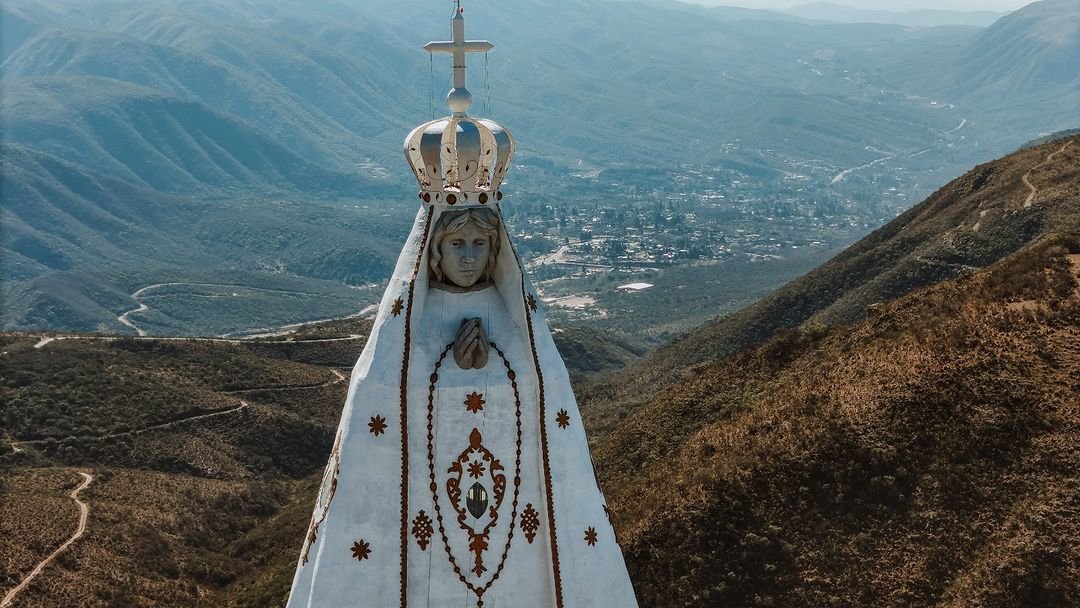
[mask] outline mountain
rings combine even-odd
[[[1031,148],[972,171],[885,228],[898,236],[873,235],[856,250],[900,253],[904,239],[971,251],[963,260],[979,264],[924,285],[901,288],[850,324],[808,322],[763,338],[761,345],[680,369],[679,380],[654,393],[595,447],[594,454],[641,603],[652,606],[776,605],[1067,606],[1078,596],[1080,525],[1075,517],[1075,469],[1080,463],[1078,416],[1080,356],[1080,137]],[[819,299],[811,288],[825,274],[798,283],[803,300]],[[991,230],[1003,248],[991,253],[980,234]],[[818,319],[843,318],[843,310],[821,306]],[[1038,191],[1030,206],[1025,205],[1025,175]],[[1023,238],[1013,238],[996,224],[1017,223]],[[901,257],[875,274],[882,278],[905,265]],[[631,369],[637,374],[662,360],[652,357]],[[700,339],[717,338],[716,326],[703,328]]]
[[[1067,0],[1042,0],[1028,5],[998,20],[991,26],[955,45],[946,45],[928,54],[926,49],[898,49],[895,59],[887,68],[895,74],[896,82],[924,94],[942,98],[970,109],[1003,135],[1010,136],[1016,133],[1011,118],[1037,107],[1046,114],[1046,123],[1036,127],[1047,134],[1070,126],[1054,127],[1063,119],[1074,124],[1080,121],[1080,77],[1074,67],[1080,52],[1080,9]]]
[[[806,324],[841,324],[859,321],[877,304],[992,264],[1045,233],[1076,230],[1076,185],[1080,168],[1075,163],[1075,138],[1067,138],[1020,151],[1008,157],[979,166],[855,244],[826,263],[739,312],[715,320],[655,351],[638,364],[584,391],[583,402],[611,424],[684,378],[688,370],[756,345],[776,334]],[[1024,207],[1030,191],[1023,180],[1031,172],[1030,180],[1042,172],[1050,175],[1031,206]],[[1039,163],[1066,143],[1068,147],[1044,166]]]
[[[963,11],[928,9],[908,11],[886,10],[871,10],[827,2],[813,2],[783,9],[783,13],[807,19],[848,23],[876,23],[908,26],[913,27],[928,27],[950,25],[978,26],[983,27],[988,26],[1007,13],[983,10],[975,11]]]
[[[91,507],[88,534],[58,561],[78,571],[53,566],[19,598],[18,606],[49,606],[74,602],[81,606],[150,605],[190,606],[209,601],[212,605],[265,606],[283,605],[303,533],[348,386],[346,375],[366,341],[372,323],[356,319],[306,326],[283,336],[249,340],[59,336],[0,335],[0,353],[6,373],[0,383],[0,497],[0,585],[9,590],[66,536],[74,506],[65,496],[75,468],[92,472],[95,478],[82,497]],[[594,372],[604,364],[636,357],[626,344],[585,328],[565,327],[555,335],[575,378]]]
[[[409,222],[413,190],[398,147],[407,130],[440,109],[448,65],[442,57],[425,65],[421,42],[446,35],[446,15],[414,2],[228,3],[219,0],[106,2],[5,0],[0,5],[0,83],[3,88],[3,327],[122,331],[132,319],[140,331],[194,333],[241,330],[355,313],[369,303],[353,290],[383,279]],[[603,200],[666,195],[678,172],[725,169],[730,179],[811,179],[805,200],[859,194],[868,207],[897,187],[919,195],[961,169],[1043,134],[1075,126],[1077,85],[1068,76],[1070,11],[1049,0],[1026,8],[988,28],[816,23],[767,11],[713,9],[672,2],[652,4],[559,0],[542,8],[514,0],[507,4],[470,6],[470,31],[483,32],[498,45],[491,58],[472,57],[470,75],[478,113],[491,113],[511,127],[519,140],[519,161],[507,192],[554,202],[578,195]],[[263,295],[221,313],[204,309],[185,318],[176,310],[210,298],[194,289],[168,311],[144,312],[137,291],[154,285],[216,282],[244,287],[325,294],[302,299]],[[852,171],[865,174],[865,186],[844,183]],[[1064,37],[1063,47],[1043,37]]]

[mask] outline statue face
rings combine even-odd
[[[439,248],[442,257],[439,266],[446,281],[463,288],[471,287],[479,281],[492,252],[491,238],[472,222],[468,222],[456,231],[449,233],[442,239]]]

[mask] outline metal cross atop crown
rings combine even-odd
[[[451,20],[452,26],[452,41],[428,42],[423,48],[430,53],[444,53],[453,55],[453,69],[454,87],[447,96],[448,105],[452,113],[457,116],[463,116],[472,103],[472,96],[465,86],[465,54],[471,52],[487,52],[493,49],[494,45],[485,40],[464,40],[464,23],[463,10],[460,6],[460,0],[455,0],[454,14]]]

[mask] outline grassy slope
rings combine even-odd
[[[1050,235],[980,272],[918,291],[878,308],[871,317],[850,327],[811,326],[781,335],[739,356],[700,366],[642,408],[599,445],[595,453],[642,606],[774,605],[784,606],[908,605],[935,606],[1073,605],[1080,596],[1080,521],[1076,517],[1080,455],[1080,384],[1080,288],[1080,237]]]

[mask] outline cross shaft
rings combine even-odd
[[[455,10],[452,20],[452,41],[429,42],[423,48],[430,53],[452,54],[453,58],[453,65],[454,87],[447,97],[452,111],[456,114],[463,114],[471,104],[471,95],[465,87],[465,54],[471,52],[487,52],[493,49],[494,45],[485,40],[465,40],[464,33],[464,19],[462,10],[458,6]]]

